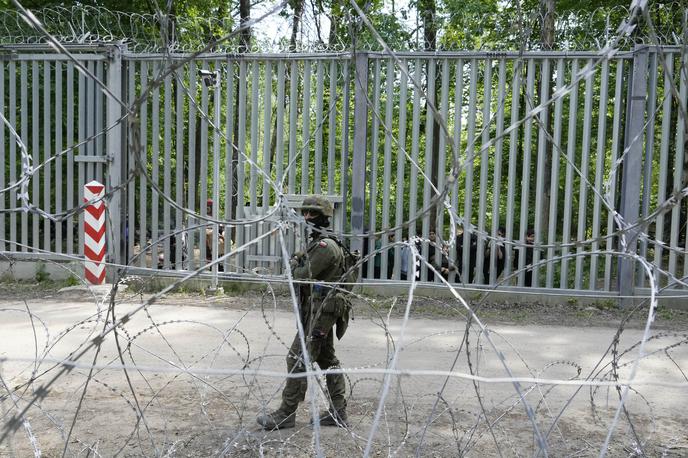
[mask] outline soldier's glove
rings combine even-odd
[[[292,270],[296,268],[301,266],[303,263],[303,259],[305,255],[303,252],[297,252],[292,255],[292,257],[290,260],[290,267]]]

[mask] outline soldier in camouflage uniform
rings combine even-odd
[[[321,196],[311,196],[304,199],[302,207],[302,213],[311,230],[310,242],[305,253],[296,253],[291,260],[292,275],[295,280],[311,280],[320,281],[325,284],[300,284],[299,289],[299,310],[311,362],[317,362],[321,369],[326,369],[339,367],[339,362],[335,354],[333,328],[337,325],[336,337],[341,338],[348,322],[349,303],[342,293],[327,285],[339,281],[344,271],[344,252],[338,241],[324,231],[329,225],[333,210],[331,202]],[[263,428],[269,430],[295,427],[295,413],[299,403],[304,400],[307,387],[307,377],[287,378],[282,395],[282,402],[279,409],[271,413],[258,416],[257,421]],[[345,391],[345,380],[343,374],[331,374],[326,376],[327,389],[330,399],[330,410],[320,413],[320,424],[324,426],[335,426],[346,427],[347,421]],[[293,373],[304,372],[306,368],[302,353],[301,342],[297,333],[286,359],[288,372]]]

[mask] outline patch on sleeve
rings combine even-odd
[[[324,241],[320,241],[319,244],[319,246],[323,248],[327,247],[327,243]]]

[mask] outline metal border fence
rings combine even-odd
[[[105,180],[110,191],[127,186],[109,197],[111,261],[154,269],[192,269],[264,234],[277,223],[277,198],[326,193],[337,204],[336,231],[354,235],[349,242],[371,256],[362,269],[367,281],[404,280],[402,240],[420,237],[420,251],[434,266],[450,265],[446,279],[456,283],[555,290],[602,291],[628,294],[647,284],[635,261],[621,254],[637,253],[654,265],[660,287],[679,287],[688,270],[685,198],[670,204],[686,181],[685,120],[688,57],[680,47],[641,47],[606,58],[592,52],[483,53],[403,53],[394,58],[382,53],[203,55],[130,53],[118,46],[72,48],[78,62],[125,103],[126,109],[102,92],[95,79],[64,55],[51,54],[42,46],[5,47],[0,62],[0,99],[6,122],[0,130],[0,190],[30,175],[27,200],[16,185],[0,196],[0,250],[82,255],[81,212],[68,213],[82,202],[81,186],[92,179]],[[268,238],[220,264],[223,272],[281,272],[276,238]],[[419,280],[439,282],[432,270],[422,265]],[[58,223],[42,217],[33,208],[61,217]],[[435,208],[430,203],[446,188],[446,198]],[[26,146],[26,159],[17,138],[10,125]],[[620,232],[619,220],[631,225]]]

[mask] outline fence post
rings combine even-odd
[[[647,89],[648,51],[647,46],[637,46],[634,51],[628,112],[625,132],[624,151],[620,214],[623,218],[626,226],[621,228],[622,232],[619,247],[624,254],[634,254],[637,250],[637,239],[640,228],[625,229],[634,225],[638,222],[641,191],[641,177],[643,153],[644,130]],[[618,287],[622,306],[630,306],[634,301],[628,297],[634,296],[636,260],[624,256],[619,259]],[[625,247],[620,243],[625,237]]]
[[[125,164],[124,158],[127,149],[123,139],[122,123],[117,121],[122,117],[122,79],[121,75],[123,71],[121,58],[123,45],[118,44],[108,48],[109,54],[107,77],[107,86],[112,96],[106,96],[106,125],[108,129],[106,136],[106,155],[109,161],[106,183],[106,191],[110,192],[120,186],[122,179],[122,171]],[[122,205],[121,190],[111,194],[108,202],[109,226],[109,234],[112,238],[107,245],[108,249],[108,262],[119,264],[123,263],[122,255],[126,252],[125,239],[122,235],[122,216],[124,209]],[[113,274],[117,269],[109,269]],[[133,233],[128,235],[134,237]]]
[[[351,229],[353,234],[362,234],[364,229],[365,192],[366,176],[367,138],[368,108],[368,53],[356,53],[355,58],[354,111],[354,135],[351,189]],[[351,244],[351,248],[363,252],[363,237],[354,237]]]

